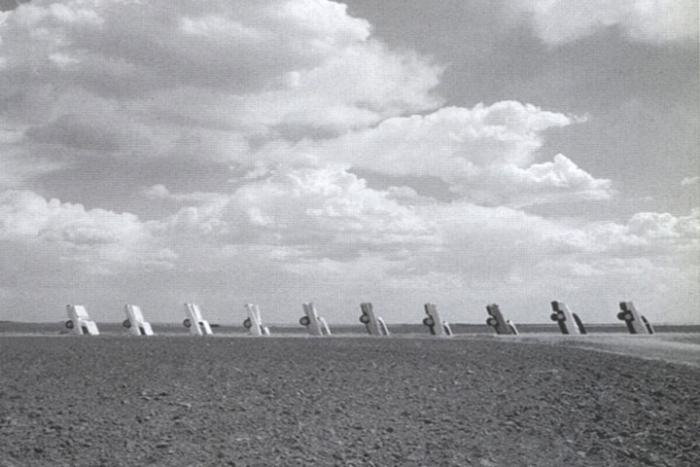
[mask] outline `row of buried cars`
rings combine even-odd
[[[579,316],[571,311],[565,303],[553,300],[551,320],[557,322],[562,334],[582,335],[587,333],[586,328]],[[67,305],[68,318],[65,325],[74,335],[99,335],[97,324],[91,320],[85,307],[80,305]],[[617,317],[626,324],[629,334],[654,334],[654,329],[648,320],[638,312],[632,302],[621,302]],[[184,309],[186,317],[182,324],[194,335],[204,336],[213,334],[212,327],[209,322],[205,320],[198,305],[191,303],[184,303]],[[331,336],[331,331],[325,319],[319,315],[313,303],[303,303],[304,316],[298,321],[313,336]],[[149,336],[154,335],[151,325],[146,321],[140,308],[135,305],[125,305],[126,318],[122,324],[135,336]],[[376,336],[390,336],[390,331],[384,320],[376,314],[371,303],[362,303],[360,321],[366,328],[369,335]],[[427,303],[424,307],[427,316],[423,319],[423,323],[433,336],[449,337],[453,335],[449,322],[442,320],[435,304]],[[512,321],[506,319],[497,304],[491,304],[486,307],[488,316],[486,324],[492,327],[498,335],[518,335],[518,329]],[[254,304],[245,304],[247,316],[242,325],[254,336],[270,336],[270,329],[263,324],[259,307]]]

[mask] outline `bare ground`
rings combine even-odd
[[[700,367],[660,360],[649,360],[579,348],[581,339],[563,340],[555,337],[518,339],[466,338],[447,340],[420,338],[341,338],[335,339],[218,337],[206,339],[171,336],[144,338],[102,336],[98,338],[9,336],[0,337],[0,466],[292,466],[297,465],[352,466],[700,466]],[[625,339],[621,345],[595,338],[583,343],[609,351],[637,353],[655,339]]]

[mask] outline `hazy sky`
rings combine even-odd
[[[551,300],[563,300],[587,322],[614,322],[619,300],[632,300],[654,322],[700,322],[700,207],[698,9],[697,0],[351,0],[343,4],[323,0],[205,1],[71,0],[0,4],[0,319],[61,321],[67,303],[84,304],[97,321],[122,321],[124,303],[140,304],[150,322],[181,322],[183,301],[197,301],[210,322],[241,323],[246,302],[258,303],[267,322],[296,322],[303,302],[312,300],[330,323],[357,323],[360,302],[371,301],[387,322],[420,322],[423,302],[433,301],[450,322],[484,322],[486,304],[496,302],[516,322],[546,322]]]

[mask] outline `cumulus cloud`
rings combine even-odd
[[[697,41],[698,33],[698,3],[694,0],[592,0],[584,2],[573,0],[518,0],[509,4],[510,7],[527,14],[537,35],[548,44],[559,45],[592,35],[607,28],[618,27],[630,40],[659,44],[683,41]]]
[[[173,195],[165,187],[157,186],[148,191],[159,197],[168,197],[186,204],[177,213],[158,222],[157,235],[171,238],[182,249],[210,248],[219,255],[226,250],[232,258],[243,254],[273,262],[288,272],[307,272],[316,265],[339,278],[350,273],[351,267],[369,263],[391,284],[401,287],[427,280],[432,283],[442,278],[446,283],[479,290],[494,286],[510,287],[533,279],[529,272],[551,279],[543,265],[558,261],[578,266],[563,267],[569,277],[623,274],[624,268],[605,270],[595,266],[605,260],[648,257],[654,267],[662,267],[669,257],[679,257],[699,248],[700,210],[684,216],[656,213],[638,213],[625,222],[562,222],[527,213],[513,207],[482,206],[462,200],[446,203],[422,197],[409,188],[392,187],[382,190],[369,188],[364,180],[340,167],[282,170],[246,184],[229,194],[197,193]]]
[[[661,286],[674,288],[673,281],[683,281],[693,257],[700,249],[700,210],[683,217],[664,213],[638,213],[624,223],[551,220],[513,208],[480,206],[464,201],[444,203],[419,196],[409,188],[370,189],[364,180],[340,167],[279,170],[264,178],[252,180],[229,193],[173,193],[163,185],[150,188],[146,193],[160,200],[169,200],[184,205],[173,215],[144,223],[129,213],[120,214],[47,199],[27,191],[6,191],[0,198],[0,240],[10,251],[21,251],[38,277],[74,265],[86,278],[141,268],[162,270],[177,265],[178,276],[187,280],[181,287],[211,287],[212,280],[223,289],[256,281],[276,284],[275,295],[287,298],[291,285],[305,293],[320,293],[318,281],[332,285],[347,300],[348,294],[373,292],[380,283],[384,294],[401,302],[437,292],[468,301],[464,293],[515,298],[524,286],[530,295],[571,294],[583,287],[606,288],[612,282],[625,285],[624,290],[634,290],[633,281],[642,281],[658,293]]]
[[[107,156],[124,161],[147,157],[164,160],[207,159],[261,171],[281,165],[316,167],[335,164],[392,175],[431,176],[443,179],[452,191],[477,203],[521,205],[570,200],[610,198],[612,191],[609,181],[596,179],[562,154],[550,162],[540,160],[543,132],[578,122],[583,119],[511,100],[468,108],[448,107],[423,115],[406,115],[436,108],[440,101],[433,92],[443,68],[411,51],[394,51],[372,36],[368,21],[349,16],[344,5],[324,0],[270,0],[254,3],[211,1],[203,5],[183,0],[167,6],[127,2],[123,4],[94,0],[56,4],[36,0],[13,11],[0,29],[7,70],[0,77],[0,99],[5,98],[4,119],[27,129],[17,146],[24,157],[44,157],[79,168],[82,159]],[[25,59],[28,43],[33,48],[32,60]]]
[[[20,243],[33,246],[39,250],[50,250],[52,255],[59,254],[63,258],[85,264],[91,270],[109,271],[110,266],[124,264],[144,264],[169,267],[176,255],[165,247],[159,249],[152,241],[152,237],[146,224],[142,223],[135,215],[127,213],[116,213],[100,209],[87,209],[79,204],[63,203],[57,199],[46,199],[36,193],[25,190],[8,190],[0,193],[0,242]]]
[[[584,120],[577,117],[544,110],[534,105],[505,100],[491,105],[479,104],[472,109],[449,107],[424,116],[417,115],[387,119],[374,128],[355,131],[336,139],[317,141],[304,140],[295,145],[273,143],[259,151],[260,159],[275,163],[282,160],[299,163],[322,163],[331,161],[355,168],[366,169],[396,176],[428,176],[437,177],[447,182],[451,190],[473,202],[492,205],[524,205],[552,202],[611,198],[613,192],[610,180],[594,178],[560,153],[551,162],[533,163],[540,156],[538,152],[543,143],[542,132],[554,128],[560,128]]]
[[[606,200],[614,195],[611,179],[597,179],[580,168],[572,161],[562,154],[557,154],[552,161],[535,164],[523,169],[513,164],[489,167],[484,170],[474,172],[455,189],[475,201],[483,204],[498,205],[505,204],[518,207],[540,204],[586,200]]]
[[[136,2],[122,2],[118,5],[100,0],[86,2],[70,1],[61,4],[37,1],[16,9],[3,26],[9,32],[2,37],[11,52],[15,41],[30,40],[38,47],[36,64],[64,83],[69,79],[77,79],[79,83],[107,95],[124,94],[132,97],[165,87],[186,86],[248,91],[271,85],[274,79],[297,66],[312,67],[319,65],[330,55],[367,38],[370,28],[366,21],[349,17],[341,5],[321,0],[305,0],[301,2],[270,0],[250,5],[246,2],[208,1],[206,5],[184,0],[171,2],[169,6]],[[60,54],[73,58],[77,66],[70,70],[53,70],[56,64],[50,60],[50,54]],[[294,40],[283,40],[285,36],[298,38]],[[27,72],[19,68],[16,73]],[[109,67],[100,71],[99,66]]]
[[[589,222],[577,225],[567,226],[557,223],[558,227],[550,232],[549,238],[554,240],[551,246],[555,252],[568,254],[575,253],[584,255],[612,257],[650,256],[656,260],[663,258],[684,256],[690,250],[700,250],[700,209],[694,209],[686,216],[675,216],[669,213],[643,212],[634,214],[625,222]],[[692,256],[681,261],[693,261]]]
[[[669,213],[662,213],[644,212],[635,214],[629,221],[628,226],[630,233],[652,239],[660,238],[671,239],[683,239],[691,241],[695,240],[696,244],[700,238],[700,209],[694,209],[690,215],[677,217]]]
[[[0,14],[0,206],[0,246],[11,254],[0,256],[0,283],[29,277],[37,283],[55,285],[54,296],[64,300],[66,291],[84,282],[83,292],[112,290],[112,299],[126,290],[160,300],[189,300],[205,289],[205,298],[229,304],[234,290],[256,301],[267,298],[284,310],[292,300],[322,299],[350,302],[378,293],[404,307],[437,289],[459,309],[479,292],[521,299],[520,295],[572,290],[578,282],[591,288],[643,280],[667,285],[689,275],[698,245],[698,212],[686,216],[640,212],[626,222],[591,222],[535,216],[522,208],[536,204],[610,199],[615,193],[611,181],[591,173],[571,155],[543,152],[546,135],[583,122],[585,118],[516,101],[443,108],[436,92],[444,67],[415,52],[393,49],[374,36],[368,21],[350,16],[343,4],[324,0],[117,2],[104,0],[34,1]],[[685,38],[683,31],[661,32],[640,13],[626,15],[634,1],[564,8],[565,2],[521,2],[543,40],[558,45],[615,24],[633,39],[660,42]],[[425,179],[441,186],[445,196],[431,196],[430,189],[415,189]],[[71,184],[73,177],[99,187],[99,195]],[[46,175],[63,168],[60,179]],[[565,15],[578,10],[577,22]]]
[[[413,207],[400,204],[394,197],[395,190],[379,191],[368,188],[365,181],[339,167],[328,167],[319,169],[282,170],[265,179],[246,184],[229,195],[220,194],[175,196],[176,200],[199,199],[198,203],[184,207],[173,216],[162,222],[161,228],[182,235],[193,235],[205,241],[227,244],[245,244],[278,245],[294,249],[299,257],[331,257],[338,260],[353,258],[368,252],[389,256],[400,253],[404,248],[419,249],[438,243],[432,223],[418,216]],[[150,192],[159,196],[165,195],[165,189],[155,186]],[[418,197],[413,193],[403,192],[403,196]]]
[[[387,117],[436,107],[440,101],[432,92],[443,69],[413,52],[394,52],[372,36],[368,21],[349,16],[344,5],[324,0],[269,0],[252,3],[209,0],[204,4],[183,0],[162,4],[92,0],[55,3],[36,1],[19,7],[9,14],[0,28],[4,72],[0,76],[0,99],[6,102],[2,109],[6,118],[32,124],[26,135],[36,141],[110,151],[143,148],[177,147],[181,140],[207,141],[265,135],[277,136],[298,128],[335,132],[372,125]],[[218,147],[201,143],[191,151],[235,155],[241,141],[231,145],[225,141]]]
[[[658,320],[667,319],[663,303],[675,300],[697,300],[697,256],[700,252],[697,229],[700,225],[697,210],[686,216],[655,213],[638,213],[624,223],[606,222],[578,222],[547,219],[510,208],[477,206],[462,202],[430,207],[420,214],[436,222],[442,247],[428,253],[417,253],[389,270],[387,282],[407,293],[416,290],[428,295],[436,293],[442,297],[456,291],[467,291],[456,305],[457,309],[483,308],[483,304],[497,298],[515,320],[533,320],[532,315],[522,311],[524,302],[541,302],[544,317],[547,299],[567,300],[589,319],[607,321],[613,319],[617,301],[632,299],[644,305]],[[679,309],[673,318],[695,320],[689,309]]]
[[[63,241],[76,244],[111,243],[118,241],[134,241],[143,237],[144,229],[136,216],[129,214],[119,214],[99,209],[86,211],[84,207],[78,204],[62,203],[56,199],[47,200],[33,192],[25,191],[5,191],[0,196],[0,235],[4,238],[20,237],[39,238],[51,241]]]

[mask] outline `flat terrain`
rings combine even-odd
[[[181,335],[140,338],[106,335],[95,337],[0,335],[0,466],[306,466],[695,466],[700,465],[700,369],[696,366],[700,349],[696,335],[642,337],[619,335],[572,338],[568,336],[465,337],[443,340],[420,337],[371,338],[365,337],[318,338],[282,337],[263,339],[240,337],[191,338]]]

